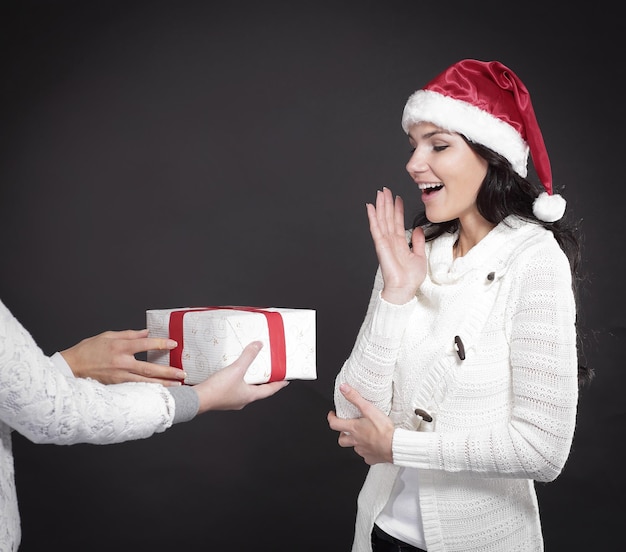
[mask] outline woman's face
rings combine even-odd
[[[479,189],[487,173],[488,163],[471,149],[459,134],[444,130],[430,123],[424,122],[412,125],[409,129],[409,141],[413,150],[406,167],[408,173],[421,190],[421,198],[424,204],[426,216],[430,222],[437,223],[453,220],[458,218],[463,226],[463,221],[480,216],[477,209],[476,200]]]

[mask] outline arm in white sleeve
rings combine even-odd
[[[173,395],[164,387],[158,384],[140,383],[128,383],[112,385],[104,385],[92,380],[77,378],[68,378],[55,368],[49,357],[45,356],[26,329],[16,320],[4,304],[0,301],[0,420],[32,441],[38,443],[72,444],[84,442],[98,444],[114,443],[147,437],[170,427],[175,417],[176,404]]]
[[[381,296],[383,285],[383,278],[379,267],[377,271],[365,319],[360,329],[351,354],[344,364],[335,381],[334,399],[337,416],[343,418],[355,418],[360,416],[358,409],[343,397],[338,387],[345,381],[360,393],[363,397],[386,413],[390,410],[392,391],[392,379],[398,354],[408,319],[415,310],[416,298],[403,305],[397,305],[386,302]]]
[[[199,399],[197,394],[194,389],[188,386],[181,386],[177,387],[170,387],[168,390],[174,398],[175,406],[175,415],[173,420],[173,424],[189,421],[195,417],[198,411],[199,405]],[[55,352],[50,358],[55,368],[67,377],[74,378],[74,374],[66,360],[60,352]]]

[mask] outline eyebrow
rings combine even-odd
[[[450,135],[450,137],[453,133],[449,131],[442,129],[436,129],[421,136],[420,139],[428,139],[438,134],[443,134]],[[413,137],[409,135],[409,140],[412,141],[416,141]]]

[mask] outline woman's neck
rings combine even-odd
[[[488,221],[478,214],[478,217],[472,217],[463,221],[459,220],[459,230],[458,237],[453,247],[453,255],[455,259],[464,256],[492,230],[496,225]]]

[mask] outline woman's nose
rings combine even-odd
[[[424,171],[428,168],[423,155],[418,149],[415,149],[412,154],[406,166],[407,172],[411,175],[419,173]]]

